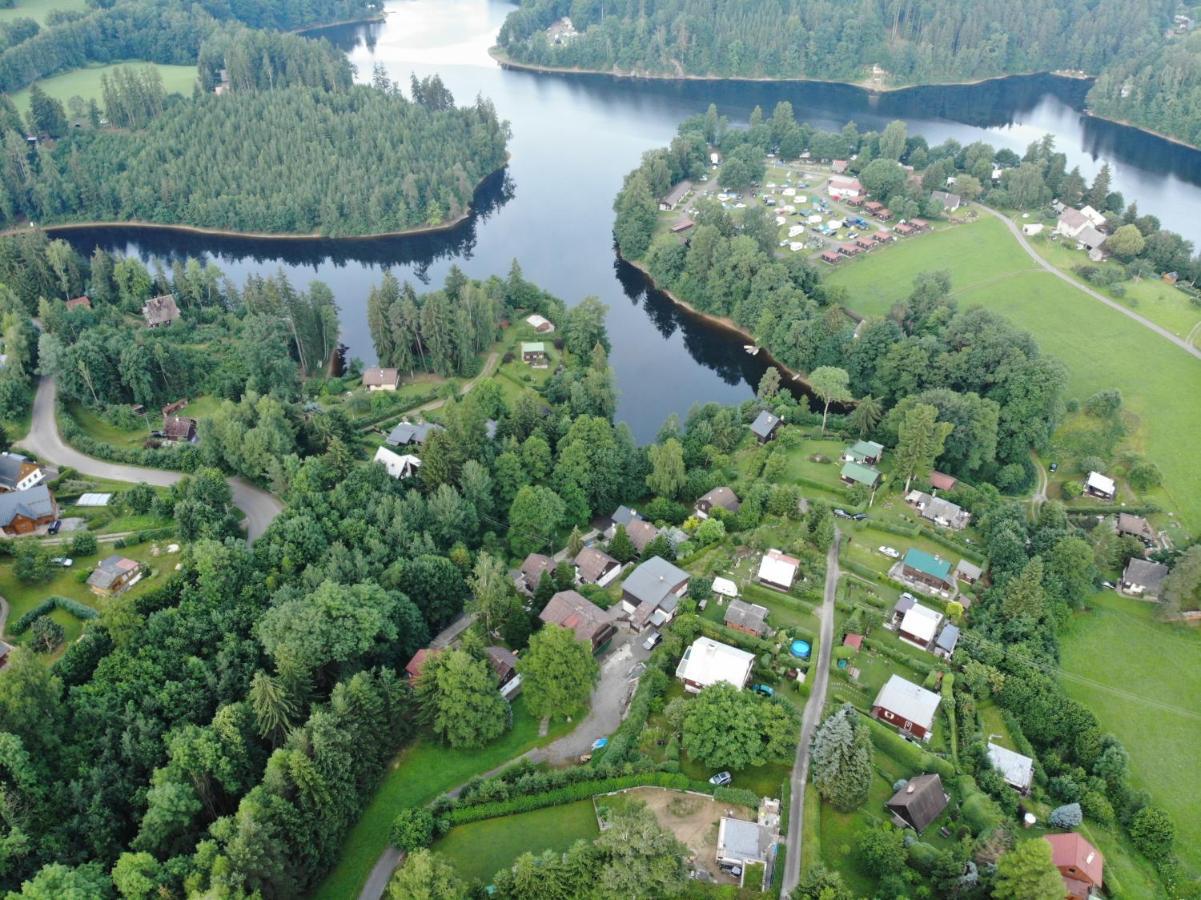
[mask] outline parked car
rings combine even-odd
[[[48,528],[48,533],[52,535],[58,534],[61,529],[62,525],[61,519],[57,519],[52,522]]]
[[[709,783],[718,786],[729,786],[732,782],[732,774],[728,771],[722,771],[714,775],[709,779]]]
[[[766,684],[760,683],[752,686],[752,691],[755,693],[765,697],[770,697],[774,696],[774,689]]]
[[[841,508],[834,508],[833,513],[836,517],[844,519],[850,519],[852,515],[845,510]]]
[[[900,559],[900,554],[898,550],[889,546],[879,546],[878,552],[892,559]]]
[[[868,518],[867,514],[862,512],[857,512],[851,516],[852,520],[861,522],[867,520]]]
[[[62,557],[55,557],[50,559],[50,563],[53,565],[60,566],[66,568],[73,566],[73,559]]]
[[[900,595],[900,599],[901,599],[916,603],[918,599],[914,595],[908,592],[904,592]]]
[[[721,870],[736,878],[740,878],[742,875],[742,866],[737,864],[721,863],[719,866]]]
[[[1050,472],[1055,473],[1058,468],[1058,462],[1052,462],[1049,467]]]
[[[662,640],[662,634],[658,631],[652,631],[643,643],[643,648],[649,651],[654,649]]]

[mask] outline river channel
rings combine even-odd
[[[416,285],[439,285],[453,263],[475,278],[505,273],[517,257],[527,276],[572,304],[592,294],[608,304],[613,364],[620,393],[618,415],[640,440],[650,440],[669,413],[685,414],[698,401],[737,402],[751,395],[765,364],[743,352],[741,341],[686,314],[657,292],[648,292],[640,274],[616,261],[611,234],[613,197],[643,151],[668,143],[679,121],[715,102],[733,123],[745,122],[755,104],[769,112],[777,100],[790,100],[799,119],[833,130],[853,119],[863,131],[899,118],[933,145],[951,137],[964,144],[981,139],[1019,152],[1049,131],[1061,152],[1089,178],[1107,161],[1113,170],[1113,188],[1196,243],[1201,244],[1201,153],[1082,114],[1086,82],[1040,76],[1005,79],[972,86],[932,87],[875,96],[849,86],[803,83],[624,80],[601,76],[546,74],[502,70],[487,53],[511,4],[486,0],[389,0],[384,22],[328,28],[322,34],[347,52],[363,81],[381,64],[396,81],[438,72],[460,102],[489,97],[512,127],[511,165],[479,190],[476,214],[451,232],[436,235],[348,241],[274,241],[211,236],[132,228],[75,230],[62,235],[87,254],[97,245],[146,258],[208,257],[239,282],[248,274],[284,272],[299,286],[317,278],[329,284],[339,300],[344,341],[353,357],[376,361],[365,317],[366,294],[388,268]]]

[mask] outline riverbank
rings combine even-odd
[[[1173,136],[1135,123],[1128,120],[1114,118],[1097,113],[1085,107],[1082,111],[1085,116],[1090,118],[1126,128],[1148,135],[1187,149],[1201,152],[1201,145],[1192,144],[1182,139]]]
[[[293,34],[303,35],[343,26],[380,23],[385,21],[388,13],[384,11],[375,15],[348,19],[325,23],[304,26],[291,30]]]
[[[869,94],[881,94],[897,93],[921,88],[968,87],[1009,79],[1045,76],[1075,81],[1089,80],[1093,77],[1083,73],[1072,73],[1061,71],[1036,71],[989,76],[976,79],[940,82],[925,82],[890,85],[871,78],[855,81],[806,77],[762,76],[741,76],[655,73],[616,69],[602,70],[534,64],[516,60],[509,56],[497,45],[488,50],[490,56],[504,69],[549,74],[604,76],[621,80],[720,82],[753,84],[762,83],[831,85],[854,88]]]

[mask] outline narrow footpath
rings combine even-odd
[[[1196,358],[1201,359],[1201,350],[1193,344],[1116,301],[1087,286],[1043,258],[1032,246],[1017,223],[1000,212],[977,202],[974,207],[1003,221],[1019,244],[1035,262],[1038,266],[1097,301],[1129,318],[1181,348]]]
[[[59,432],[56,419],[56,385],[53,378],[42,377],[38,383],[34,399],[30,431],[19,445],[43,461],[62,467],[71,467],[84,475],[132,483],[144,482],[153,486],[168,487],[180,481],[184,473],[108,462],[91,457],[65,444]],[[262,534],[284,508],[279,498],[239,477],[229,477],[228,481],[233,495],[233,503],[245,514],[248,540],[253,541]]]
[[[800,879],[801,851],[804,823],[804,806],[811,744],[823,711],[828,687],[834,628],[836,592],[840,575],[839,561],[840,532],[836,529],[832,545],[827,555],[826,577],[823,602],[820,612],[820,629],[818,657],[811,671],[813,678],[809,699],[804,710],[799,741],[791,779],[791,796],[785,865],[781,896],[788,897]]]

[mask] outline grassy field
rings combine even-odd
[[[94,99],[103,106],[101,77],[120,65],[138,67],[152,66],[159,70],[165,90],[169,93],[189,95],[198,75],[197,66],[167,65],[135,60],[130,60],[119,63],[90,66],[65,72],[37,82],[46,93],[66,104],[71,97],[78,96],[85,101]],[[12,98],[19,111],[26,112],[29,106],[29,88],[13,93]],[[63,6],[62,0],[49,0],[48,5]],[[12,10],[4,10],[5,15]]]
[[[12,8],[0,9],[0,23],[5,23],[18,18],[32,18],[40,24],[44,24],[47,16],[50,12],[58,10],[64,11],[81,10],[88,9],[85,0],[17,0]]]
[[[1177,827],[1177,853],[1195,869],[1201,869],[1201,808],[1195,800],[1201,789],[1201,772],[1195,764],[1196,747],[1201,746],[1201,633],[1156,621],[1154,606],[1106,592],[1091,599],[1092,610],[1077,615],[1062,642],[1063,685],[1069,694],[1092,710],[1105,730],[1117,735],[1130,753],[1134,783],[1150,792],[1154,800],[1172,815]]]
[[[982,305],[999,313],[1034,334],[1043,350],[1069,366],[1069,394],[1082,399],[1098,390],[1118,387],[1139,427],[1128,443],[1158,465],[1164,474],[1166,498],[1191,528],[1201,529],[1201,469],[1179,448],[1201,438],[1201,406],[1194,400],[1201,392],[1201,364],[1151,331],[1037,268],[998,220],[989,219],[907,241],[848,263],[827,276],[830,283],[848,289],[852,309],[863,314],[882,315],[909,292],[914,275],[943,268],[951,273],[956,296],[962,306]]]
[[[426,739],[420,739],[404,749],[397,757],[371,802],[346,839],[339,864],[314,893],[313,897],[334,900],[357,896],[378,856],[388,845],[388,832],[395,815],[402,809],[426,804],[439,794],[462,784],[474,776],[498,767],[536,746],[547,743],[571,729],[564,725],[554,726],[546,738],[538,738],[538,722],[526,712],[523,702],[519,697],[513,705],[513,727],[498,741],[480,750],[452,750]]]
[[[454,828],[432,846],[433,850],[446,856],[456,867],[463,878],[487,883],[496,872],[509,865],[524,852],[540,853],[545,850],[563,851],[580,839],[590,840],[600,833],[591,799],[527,813],[485,820]]]

